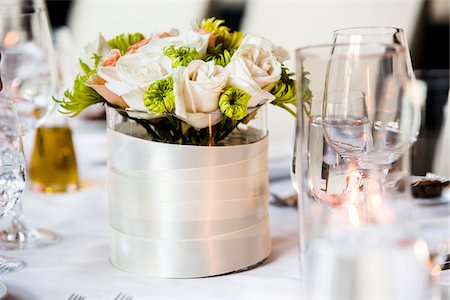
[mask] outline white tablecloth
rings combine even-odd
[[[27,265],[23,270],[1,275],[0,280],[8,286],[12,299],[66,299],[75,292],[85,296],[89,299],[113,299],[120,292],[128,293],[137,299],[295,299],[299,292],[299,286],[297,256],[297,217],[296,210],[292,208],[271,208],[271,224],[273,247],[272,254],[264,265],[249,271],[231,275],[208,278],[183,280],[154,278],[130,275],[119,270],[112,266],[108,259],[109,253],[108,239],[109,231],[108,206],[104,184],[106,175],[105,157],[106,139],[105,131],[96,126],[88,127],[74,128],[74,138],[80,175],[86,187],[77,192],[69,194],[43,195],[27,190],[22,199],[28,225],[54,230],[62,236],[61,244],[41,249],[24,251],[0,251],[2,255],[14,256],[24,260]]]
[[[108,239],[109,232],[108,207],[104,185],[106,173],[105,159],[106,135],[102,125],[91,127],[82,126],[73,130],[80,175],[85,187],[77,192],[69,194],[46,195],[36,194],[27,189],[22,199],[28,225],[54,230],[63,237],[61,243],[50,247],[25,251],[1,251],[0,254],[17,257],[25,261],[27,265],[23,270],[1,275],[0,280],[8,286],[10,293],[8,299],[66,299],[74,292],[85,296],[89,299],[113,299],[121,292],[131,295],[136,299],[284,299],[299,299],[300,294],[298,252],[297,210],[290,207],[271,207],[270,211],[273,251],[266,263],[259,267],[245,272],[223,276],[195,279],[163,279],[130,275],[118,270],[110,264],[108,258],[109,254]]]

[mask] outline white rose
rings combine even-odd
[[[164,48],[168,46],[173,45],[177,48],[181,46],[185,46],[192,49],[196,49],[199,54],[199,58],[203,60],[206,56],[206,53],[208,45],[209,37],[211,35],[193,32],[187,32],[176,36],[165,37],[152,40],[147,44],[139,48],[137,52],[149,55],[162,55]]]
[[[207,62],[200,60],[194,60],[186,67],[181,67],[176,70],[174,74],[175,114],[192,126],[198,128],[203,128],[208,126],[217,124],[221,119],[221,115],[218,103],[219,97],[229,80],[229,76],[221,66],[216,66],[213,61]]]
[[[94,66],[94,61],[92,58],[93,54],[96,54],[102,57],[106,57],[108,54],[112,49],[109,45],[105,38],[100,34],[99,35],[94,41],[93,41],[84,47],[84,51],[79,58],[91,68],[95,67]]]
[[[120,57],[115,66],[103,66],[98,68],[97,74],[106,81],[105,86],[112,92],[119,96],[121,96],[130,108],[140,110],[147,110],[143,102],[144,93],[149,85],[157,80],[167,78],[172,72],[171,62],[169,58],[164,56],[156,56],[150,57],[139,53],[135,53]]]
[[[241,44],[242,45],[253,44],[264,49],[264,50],[272,52],[277,59],[282,62],[288,60],[290,57],[289,53],[287,50],[280,46],[275,45],[274,43],[267,39],[257,35],[249,34],[245,36],[245,37]]]
[[[231,74],[231,85],[243,90],[251,96],[247,107],[253,107],[275,99],[273,95],[267,91],[272,85],[280,80],[281,74],[281,64],[271,52],[264,49],[253,44],[249,44],[245,45],[241,45],[231,59],[230,63],[225,68],[227,72]]]

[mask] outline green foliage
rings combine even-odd
[[[129,34],[121,34],[116,36],[108,41],[109,46],[114,49],[118,49],[121,53],[121,55],[124,55],[130,46],[134,44],[139,42],[144,39],[144,35],[143,34],[138,32],[139,33]]]
[[[235,87],[228,87],[224,91],[219,98],[219,107],[222,112],[228,117],[236,120],[240,120],[244,118],[247,114],[247,106],[251,96],[242,90]]]
[[[177,48],[176,49],[174,45],[170,45],[172,46],[165,47],[163,51],[164,55],[170,58],[172,62],[172,67],[175,68],[182,66],[186,66],[192,61],[198,59],[199,55],[196,49],[192,49],[188,47],[184,46],[181,46]]]
[[[151,84],[147,89],[144,96],[144,104],[147,108],[149,113],[155,113],[159,115],[172,112],[175,107],[175,98],[173,89],[174,85],[173,78],[169,77],[166,79],[158,80]]]
[[[212,126],[200,129],[194,128],[184,121],[171,114],[150,119],[150,120],[131,117],[128,111],[121,109],[116,110],[124,117],[134,121],[144,128],[148,134],[147,138],[152,141],[177,144],[203,146],[218,145],[223,145],[227,143],[227,140],[240,123],[248,123],[256,114],[259,108],[255,108],[252,113],[251,113],[241,120],[235,120],[223,115],[221,121]]]
[[[61,108],[60,112],[66,114],[70,115],[72,117],[76,116],[89,106],[100,102],[104,102],[103,97],[99,95],[96,91],[89,87],[85,84],[89,77],[96,73],[97,67],[101,60],[101,56],[95,54],[92,58],[94,61],[94,68],[91,69],[87,64],[80,60],[79,61],[82,70],[84,74],[78,74],[75,80],[71,92],[68,88],[64,93],[63,99],[59,99],[53,98],[54,101],[60,104]]]

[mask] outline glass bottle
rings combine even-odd
[[[48,193],[56,193],[72,191],[76,190],[79,185],[79,179],[75,152],[72,137],[72,132],[68,121],[68,117],[55,111],[46,121],[46,122],[36,130],[34,146],[31,158],[29,174],[34,191]]]

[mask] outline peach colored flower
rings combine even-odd
[[[146,38],[142,40],[141,41],[134,44],[130,46],[127,50],[127,54],[131,54],[135,52],[136,52],[136,50],[145,45],[149,43],[152,39],[153,38]]]
[[[108,89],[107,89],[105,85],[106,81],[102,78],[96,74],[93,74],[86,82],[87,86],[92,88],[93,89],[99,94],[108,102],[113,105],[118,106],[122,108],[127,108],[128,106],[123,99],[123,98],[112,92]]]
[[[136,52],[139,48],[147,44],[153,40],[168,37],[170,37],[178,34],[178,31],[174,29],[173,29],[168,32],[157,33],[153,34],[150,38],[146,38],[137,43],[134,44],[130,46],[127,50],[127,54],[131,54]]]
[[[118,60],[121,56],[121,54],[119,50],[118,49],[115,49],[111,50],[101,64],[103,66],[115,66]]]
[[[209,34],[210,36],[209,35],[208,45],[212,47],[215,47],[217,37],[218,37],[214,32],[210,32],[205,30],[201,28],[197,29],[193,31],[200,33],[201,34]]]

